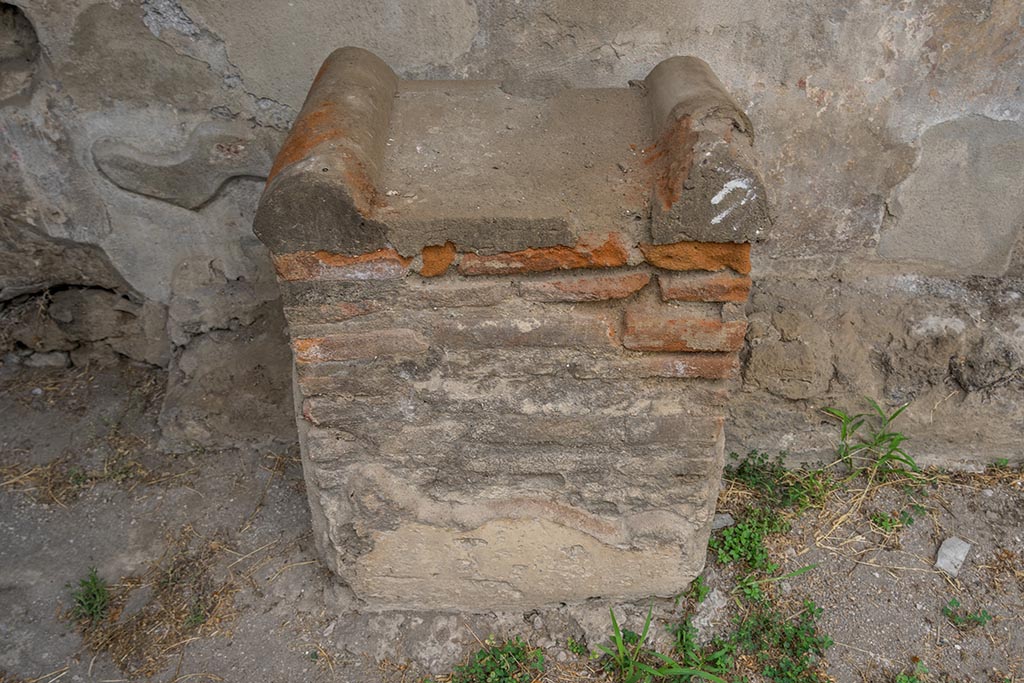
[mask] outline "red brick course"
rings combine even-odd
[[[532,249],[488,255],[468,253],[461,257],[458,269],[463,275],[502,275],[559,270],[620,267],[626,265],[628,255],[619,235],[611,234],[602,242],[582,240],[574,247],[558,246]]]
[[[447,242],[443,245],[426,246],[422,251],[422,256],[423,264],[420,270],[420,275],[426,277],[433,277],[441,275],[445,273],[453,262],[456,255],[456,246],[451,242]]]
[[[692,270],[711,271],[718,271],[729,268],[741,274],[749,274],[751,268],[750,261],[750,243],[720,243],[676,242],[678,243],[656,245],[642,244],[640,248],[648,262],[657,267],[669,270],[684,271]]]
[[[736,376],[739,368],[739,357],[737,353],[636,353],[632,354],[622,354],[612,357],[593,354],[579,354],[567,364],[570,374],[576,379],[603,379],[632,381],[645,378],[694,379],[726,379]],[[701,395],[699,399],[693,398],[697,403],[703,405],[717,404],[721,401],[708,395]],[[682,383],[678,391],[683,392],[686,385]],[[695,386],[691,384],[686,388],[692,390]]]
[[[280,280],[288,281],[311,280],[374,280],[398,278],[408,274],[411,259],[403,257],[392,249],[382,249],[369,253],[353,256],[322,251],[311,252],[307,251],[271,255]]]
[[[330,336],[309,338],[293,338],[292,346],[296,363],[306,363],[368,359],[384,356],[404,356],[425,352],[428,348],[428,343],[419,332],[408,329],[393,329],[372,332],[335,334]]]
[[[715,273],[693,273],[659,274],[658,281],[662,299],[666,301],[743,302],[748,298],[751,286],[751,279],[747,276],[741,276],[728,272],[717,272]]]
[[[671,310],[658,310],[631,308],[626,311],[623,344],[626,348],[637,351],[672,352],[718,352],[737,351],[742,347],[746,329],[746,321],[721,322],[717,320],[674,317]]]
[[[552,280],[536,281],[524,281],[519,284],[520,295],[529,300],[544,302],[575,302],[598,301],[629,297],[647,285],[650,280],[650,274],[642,272],[628,272],[612,274],[583,275]]]

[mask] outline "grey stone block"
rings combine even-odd
[[[970,544],[956,537],[951,537],[943,541],[937,553],[935,567],[945,572],[954,578],[957,577],[971,548]]]
[[[712,531],[718,530],[732,526],[735,524],[735,520],[731,514],[727,513],[718,513],[714,515],[712,523]]]

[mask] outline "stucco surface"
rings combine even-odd
[[[922,261],[946,265],[951,273],[998,276],[1006,271],[1024,219],[1024,195],[1019,191],[1024,185],[1024,126],[1017,123],[996,121],[981,117],[970,117],[939,124],[928,129],[921,137],[919,157],[915,172],[894,189],[879,245],[879,253],[884,257]]]

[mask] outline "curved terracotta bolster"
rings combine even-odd
[[[684,118],[689,118],[698,125],[702,125],[707,116],[730,117],[740,131],[750,134],[752,127],[747,116],[725,88],[706,62],[693,56],[675,56],[660,62],[650,73],[644,81],[655,131],[662,133]]]
[[[664,60],[655,67],[643,82],[657,142],[649,160],[655,167],[652,195],[652,238],[655,243],[673,243],[683,241],[712,242],[747,242],[761,238],[770,223],[765,192],[753,151],[753,128],[748,117],[705,62],[693,56],[678,56]]]
[[[318,72],[303,107],[273,165],[254,221],[254,231],[273,253],[323,249],[351,253],[369,252],[385,246],[384,228],[373,216],[380,202],[378,185],[398,78],[387,64],[371,53],[360,48],[346,47],[332,52]]]

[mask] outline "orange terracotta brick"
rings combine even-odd
[[[335,102],[328,100],[319,103],[312,111],[304,111],[294,123],[269,172],[266,183],[268,187],[276,176],[288,166],[307,158],[316,153],[317,149],[338,142],[345,143],[348,139],[348,132],[342,122],[346,116],[346,111]],[[365,216],[372,215],[376,207],[383,202],[359,157],[347,153],[345,163],[341,164],[341,171],[351,193],[351,198],[356,209]]]
[[[627,251],[618,234],[612,234],[601,244],[595,244],[587,240],[581,240],[575,247],[559,246],[522,250],[491,255],[463,254],[458,269],[464,275],[502,275],[559,270],[618,267],[625,265],[627,260]]]
[[[630,308],[626,310],[623,346],[628,349],[639,351],[668,352],[721,352],[738,351],[743,345],[746,329],[746,321],[722,322],[718,320],[674,317],[669,310]]]
[[[663,210],[669,211],[675,202],[679,200],[684,183],[690,175],[694,149],[698,139],[698,134],[692,130],[692,120],[690,116],[685,116],[666,129],[656,144],[646,152],[645,163],[656,167],[655,186],[656,194],[661,203]]]
[[[426,277],[433,277],[441,275],[445,273],[453,262],[456,254],[456,246],[451,242],[447,242],[443,245],[436,245],[424,247],[422,251],[422,256],[423,264],[420,270],[420,275]]]
[[[661,274],[657,277],[663,301],[744,302],[749,296],[751,281],[750,276],[739,276],[733,273],[724,272],[708,273],[692,272],[688,273]]]
[[[640,246],[646,260],[653,265],[662,269],[681,271],[689,270],[718,271],[728,268],[745,275],[750,273],[750,243],[725,243],[677,242],[677,243],[657,245],[644,244]]]
[[[353,256],[322,251],[310,252],[306,251],[271,255],[279,278],[286,281],[317,280],[321,281],[338,280],[371,280],[390,279],[403,276],[408,273],[411,259],[403,257],[392,249],[381,249],[370,253]]]
[[[648,284],[651,275],[641,272],[591,275],[590,274],[544,281],[528,280],[519,284],[519,291],[524,298],[535,301],[552,302],[575,302],[598,301],[624,298],[632,295]]]
[[[283,168],[308,156],[317,146],[343,136],[346,132],[334,122],[338,117],[336,103],[328,101],[321,103],[313,110],[298,118],[295,122],[290,133],[281,148],[268,174],[267,185],[271,182]]]

